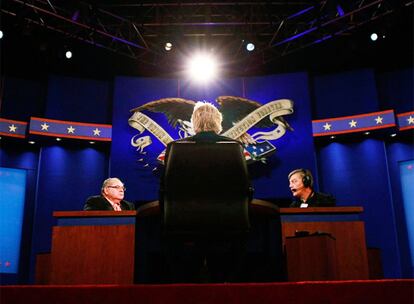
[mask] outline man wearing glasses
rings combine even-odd
[[[118,211],[129,210],[135,210],[134,204],[124,200],[124,196],[126,189],[124,185],[120,179],[116,178],[107,178],[103,183],[101,190],[101,195],[89,197],[86,202],[83,209],[87,211],[96,210]]]

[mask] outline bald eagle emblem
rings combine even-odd
[[[263,105],[255,101],[240,97],[230,96],[221,96],[216,99],[219,110],[223,116],[222,131],[221,135],[240,141],[244,144],[246,160],[251,161],[263,160],[275,151],[275,146],[268,141],[275,140],[283,136],[287,130],[293,131],[293,130],[283,116],[293,113],[293,101],[287,99],[283,99],[271,101]],[[140,132],[131,138],[131,145],[135,148],[142,154],[145,154],[145,148],[152,144],[151,136],[143,136],[144,131],[148,131],[165,146],[175,139],[169,134],[155,121],[145,114],[146,111],[157,113],[163,113],[166,117],[170,125],[178,131],[178,137],[183,138],[194,135],[193,128],[191,122],[191,116],[196,102],[191,100],[180,98],[163,98],[158,100],[152,101],[131,110],[132,114],[128,121],[129,125]],[[252,134],[247,133],[252,127],[262,129]],[[162,152],[157,159],[162,162],[164,156]]]

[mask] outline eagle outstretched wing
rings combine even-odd
[[[145,104],[136,108],[132,109],[131,112],[147,110],[152,112],[161,113],[165,114],[168,120],[168,123],[175,128],[179,120],[190,121],[193,110],[196,103],[194,101],[181,98],[163,98]]]
[[[233,96],[221,96],[216,99],[216,101],[220,106],[220,111],[223,116],[223,124],[222,122],[223,132],[233,127],[233,124],[241,120],[250,113],[263,105],[259,103],[245,98]],[[275,125],[268,119],[264,119],[256,124],[257,127],[262,128],[267,128]]]

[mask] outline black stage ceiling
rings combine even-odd
[[[6,75],[40,76],[54,73],[90,77],[106,78],[118,75],[178,77],[186,57],[200,49],[206,50],[221,59],[223,73],[228,76],[246,76],[299,71],[322,73],[361,68],[371,68],[386,70],[413,66],[413,0],[346,0],[242,1],[114,1],[2,0],[1,7],[1,72]],[[254,52],[246,52],[245,45],[250,41],[255,44]],[[64,56],[65,50],[71,48],[74,57],[68,61]],[[378,33],[379,38],[375,43],[369,39],[372,32]],[[166,51],[163,46],[167,41],[173,44],[172,51]]]

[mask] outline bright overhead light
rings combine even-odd
[[[370,37],[372,41],[376,41],[378,39],[378,35],[376,33],[372,33]]]
[[[394,133],[389,136],[393,137],[398,136],[396,135],[398,134]]]
[[[69,51],[66,51],[65,55],[67,59],[73,58],[72,57],[72,52],[68,50]]]
[[[253,43],[249,42],[246,46],[247,51],[251,52],[252,51],[255,49],[255,45]]]
[[[187,67],[187,71],[190,78],[198,82],[207,82],[217,77],[218,70],[218,66],[216,60],[212,55],[208,54],[197,54],[189,60]]]
[[[3,32],[4,31],[0,30],[0,39],[4,38],[3,37]]]
[[[28,143],[33,145],[34,143],[35,145],[35,141],[28,141]]]
[[[164,47],[166,51],[170,51],[171,50],[173,45],[172,44],[171,42],[166,42]]]
[[[57,140],[58,142],[62,140],[61,138],[56,138],[56,142]]]
[[[367,131],[368,132],[363,133],[366,135],[369,135],[371,133]]]

